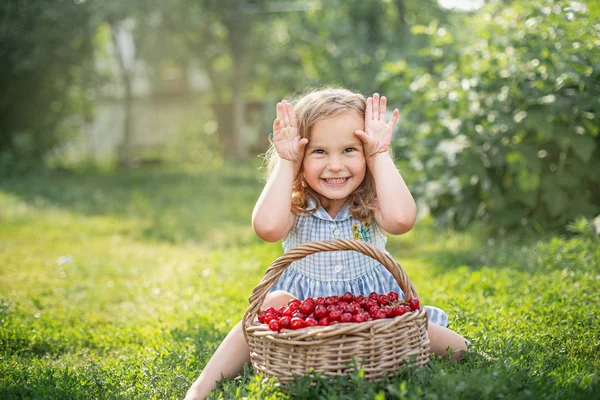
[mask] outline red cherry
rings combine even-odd
[[[278,317],[279,316],[283,316],[284,314],[284,312],[287,307],[285,305],[280,307],[277,310]]]
[[[302,302],[298,299],[293,299],[288,302],[288,306],[293,305],[295,305],[299,307],[300,306]]]
[[[336,320],[330,320],[329,325],[333,325],[341,323],[340,322]]]
[[[342,313],[338,310],[334,310],[329,313],[329,317],[330,321],[339,321],[341,317]]]
[[[362,307],[364,307],[367,302],[367,298],[366,298],[362,295],[361,295],[356,298],[356,302]]]
[[[409,306],[411,309],[412,310],[418,310],[420,306],[420,303],[418,299],[416,298],[410,298],[408,302]]]
[[[258,321],[262,323],[265,323],[264,319],[267,314],[266,312],[262,311],[258,314]]]
[[[329,312],[325,306],[323,305],[316,305],[314,313],[316,318],[319,319],[326,317],[329,313]]]
[[[300,307],[300,311],[305,314],[309,314],[314,311],[315,307],[315,303],[313,299],[311,298],[303,301]]]
[[[377,301],[379,296],[376,292],[371,292],[368,297],[373,300]]]
[[[264,310],[265,313],[277,314],[277,310],[273,307],[269,307]]]
[[[393,312],[393,307],[389,306],[384,306],[383,309],[386,313],[387,317],[389,318],[393,317],[392,310]]]
[[[390,300],[388,296],[383,294],[379,296],[378,300],[379,304],[383,306],[388,305]]]
[[[350,292],[346,292],[342,297],[343,300],[349,303],[355,300],[355,295]]]
[[[281,329],[280,323],[275,319],[274,319],[270,321],[268,325],[270,330],[277,332],[279,332]]]
[[[307,318],[306,321],[306,326],[308,327],[313,326],[317,326],[319,324],[317,320],[314,318]]]
[[[328,326],[330,322],[328,317],[324,317],[320,319],[319,320],[318,322],[320,326]]]
[[[338,306],[339,305],[331,305],[326,308],[329,313],[331,313],[333,311],[340,310]]]
[[[365,308],[367,310],[374,306],[378,306],[378,304],[377,300],[369,298],[367,301],[365,306],[362,307]]]
[[[324,303],[326,306],[330,306],[336,303],[336,302],[333,296],[329,296],[325,298]]]
[[[291,317],[292,313],[293,315],[294,309],[290,307],[292,306],[286,306],[283,311],[282,314],[283,316],[287,316]]]
[[[345,313],[355,314],[356,310],[354,306],[354,305],[346,303],[341,310]]]
[[[347,323],[347,322],[351,322],[353,318],[353,316],[351,313],[347,313],[345,312],[343,313],[342,313],[340,318],[340,322]]]
[[[368,312],[371,317],[375,318],[375,317],[380,310],[381,309],[377,306],[373,306],[369,308]]]
[[[277,314],[267,313],[264,318],[264,323],[268,324],[273,320],[277,320],[278,318]]]
[[[389,296],[390,301],[394,302],[399,300],[399,296],[398,293],[392,291],[388,293],[388,298]]]
[[[306,321],[303,319],[296,317],[295,317],[291,319],[290,324],[290,328],[294,330],[300,329],[306,327]]]
[[[373,318],[376,319],[382,319],[387,318],[387,314],[384,309],[380,309]]]
[[[393,308],[392,311],[392,316],[400,316],[405,314],[406,312],[406,310],[404,306],[403,305],[399,305],[399,306]]]
[[[294,312],[299,310],[299,305],[295,303],[288,305],[286,309],[284,311],[283,315],[289,316],[293,316],[292,315]]]
[[[300,311],[298,310],[296,311],[294,311],[291,316],[293,318],[299,318],[303,320],[307,319],[306,318],[306,315]]]
[[[412,310],[409,305],[404,305],[405,311],[407,312],[411,312]]]
[[[320,305],[324,304],[325,300],[326,299],[322,297],[318,297],[315,301],[316,306],[317,305]]]
[[[280,325],[281,329],[289,329],[291,320],[292,319],[288,316],[283,316],[277,319]]]
[[[357,314],[353,316],[353,322],[360,323],[367,321],[367,317],[363,314]]]

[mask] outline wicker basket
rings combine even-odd
[[[397,371],[400,365],[414,359],[416,364],[422,366],[428,363],[430,356],[429,340],[427,333],[427,314],[425,308],[393,318],[374,320],[361,323],[342,323],[329,326],[317,326],[294,330],[271,331],[268,326],[257,321],[257,316],[267,294],[284,271],[291,263],[314,253],[325,251],[354,250],[369,256],[381,263],[394,277],[405,294],[406,298],[417,297],[415,289],[401,266],[387,254],[366,242],[351,240],[334,240],[307,243],[291,250],[274,261],[266,272],[262,281],[255,287],[249,300],[250,304],[243,318],[244,334],[249,346],[252,365],[255,370],[269,376],[274,376],[285,382],[291,380],[295,375],[300,376],[307,375],[313,370],[328,376],[343,376],[352,369],[353,358],[362,367],[367,379],[376,380],[391,372]]]

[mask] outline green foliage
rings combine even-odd
[[[445,12],[439,6],[437,1],[425,0],[419,2],[397,1],[360,1],[321,0],[313,2],[303,12],[291,12],[269,15],[270,24],[256,24],[254,32],[262,50],[251,54],[256,66],[250,88],[251,94],[273,96],[277,99],[295,92],[302,92],[308,87],[317,87],[337,84],[369,94],[379,90],[380,83],[376,79],[382,70],[386,60],[406,57],[407,49],[417,45],[407,28],[413,23],[424,23],[434,18],[444,18]]]
[[[89,116],[90,105],[86,90],[93,82],[93,74],[90,65],[93,49],[92,43],[95,30],[87,3],[79,1],[26,1],[8,0],[0,3],[0,47],[3,61],[0,65],[0,173],[12,172],[17,164],[26,165],[40,162],[43,155],[67,137],[72,137],[82,119]]]
[[[250,227],[250,214],[262,184],[256,166],[244,165],[217,170],[136,170],[124,174],[79,171],[75,173],[51,172],[0,181],[0,398],[92,399],[103,398],[181,398],[230,328],[243,316],[249,294],[269,264],[282,253],[280,245],[258,241]],[[586,236],[488,240],[476,229],[465,232],[442,231],[425,221],[408,234],[388,240],[388,250],[405,268],[424,303],[439,306],[449,313],[452,328],[471,340],[474,349],[486,352],[493,360],[487,360],[472,352],[459,364],[437,357],[425,368],[404,368],[378,384],[365,381],[359,369],[345,378],[305,377],[285,386],[246,369],[238,378],[223,380],[211,398],[286,399],[479,399],[483,398],[556,399],[590,399],[600,395],[600,355],[598,351],[600,250],[596,240]]]
[[[486,221],[501,229],[524,225],[537,229],[562,227],[580,215],[592,217],[600,212],[600,133],[598,121],[600,106],[600,49],[598,45],[600,8],[596,2],[578,2],[537,0],[512,2],[508,5],[496,1],[454,31],[433,21],[429,26],[413,26],[413,33],[428,37],[428,44],[420,51],[422,66],[409,66],[403,62],[390,63],[381,78],[403,101],[404,122],[403,135],[397,142],[397,152],[411,158],[413,167],[420,171],[420,178],[414,187],[440,221],[463,227],[475,220]]]

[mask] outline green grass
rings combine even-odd
[[[252,233],[249,215],[262,186],[254,165],[220,170],[139,170],[121,174],[108,172],[50,173],[0,180],[0,398],[69,399],[181,398],[217,346],[246,310],[248,296],[268,265],[281,254],[280,244],[263,243]],[[406,268],[424,303],[439,306],[449,313],[452,328],[472,340],[474,347],[493,356],[492,362],[472,354],[459,364],[437,357],[427,368],[405,369],[378,385],[364,381],[359,371],[345,379],[325,379],[313,376],[282,386],[247,369],[239,378],[223,381],[213,398],[372,399],[592,398],[600,395],[600,242],[584,237],[556,237],[488,239],[476,229],[468,233],[436,230],[430,223],[421,223],[410,234],[389,239],[389,251]]]

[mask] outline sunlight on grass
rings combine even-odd
[[[55,173],[47,177],[32,176],[0,183],[0,309],[1,325],[0,397],[67,398],[180,398],[227,332],[242,316],[248,304],[247,299],[270,263],[282,253],[281,245],[261,242],[250,228],[250,213],[262,186],[256,168],[232,168],[221,171],[135,171],[124,175]],[[370,398],[407,398],[406,392],[441,398],[524,397],[587,398],[598,390],[598,357],[600,254],[596,241],[583,238],[532,238],[528,241],[488,240],[478,229],[461,233],[436,229],[429,221],[423,221],[407,235],[390,238],[388,248],[414,282],[423,302],[443,308],[449,313],[452,327],[499,361],[489,362],[473,359],[459,366],[435,360],[428,371],[408,372],[385,385],[370,384],[357,376],[350,386],[344,381],[312,379],[310,386],[300,381],[291,389],[258,379],[249,370],[238,379],[222,382],[221,393],[225,398],[260,398],[268,392],[277,398],[293,389],[295,398],[353,398],[359,392]]]

